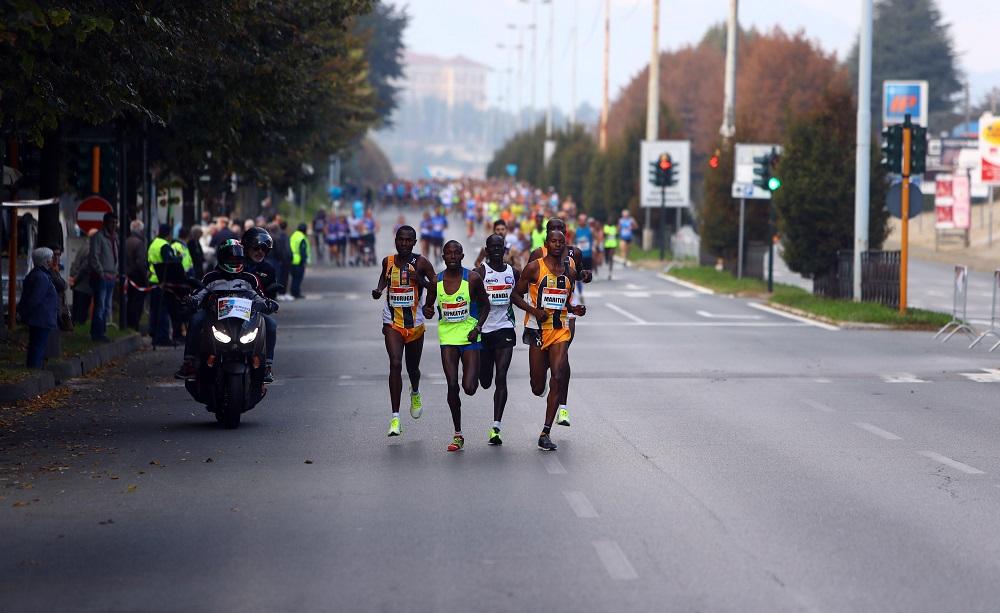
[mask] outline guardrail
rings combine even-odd
[[[959,332],[963,332],[975,337],[976,332],[967,319],[968,268],[964,266],[955,266],[954,274],[952,319],[946,324],[934,335],[934,339],[938,339],[943,334],[947,333],[940,342],[946,342]],[[996,301],[995,289],[994,291],[994,305]]]
[[[1000,290],[1000,269],[996,269],[993,274],[992,300],[991,307],[991,312],[989,328],[981,334],[969,345],[969,349],[973,348],[986,338],[991,337],[999,339],[988,351],[992,352],[1000,346],[1000,316],[998,312],[998,290]]]

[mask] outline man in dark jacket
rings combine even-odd
[[[286,295],[290,287],[289,282],[292,260],[292,253],[290,243],[290,238],[287,230],[288,226],[287,221],[282,220],[279,225],[279,231],[274,238],[274,255],[280,266],[278,269],[278,277],[279,283],[285,287]]]
[[[127,300],[127,326],[139,331],[139,325],[145,303],[146,291],[148,283],[148,261],[146,240],[144,234],[144,225],[142,221],[137,219],[132,221],[130,225],[130,234],[126,241],[126,275],[128,279]]]
[[[53,250],[44,247],[36,249],[32,253],[33,268],[24,279],[21,299],[17,308],[22,322],[29,327],[29,338],[26,363],[28,368],[43,368],[49,336],[52,330],[57,329],[59,305],[57,290],[52,280]]]
[[[91,339],[100,342],[107,342],[106,327],[111,314],[116,275],[118,270],[117,217],[113,212],[104,215],[102,229],[90,239],[89,266],[94,297],[94,311],[91,323]]]

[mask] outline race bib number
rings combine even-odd
[[[432,226],[433,231],[436,232],[443,232],[444,228],[443,224],[438,223],[434,223]]]
[[[490,302],[491,306],[506,306],[510,303],[512,288],[513,286],[509,284],[498,284],[496,285],[487,285],[486,290],[490,298]]]
[[[565,289],[546,287],[542,287],[542,297],[541,302],[542,308],[554,310],[564,310],[570,293],[570,289]]]
[[[217,306],[218,316],[219,319],[232,318],[238,318],[247,321],[251,318],[252,302],[250,299],[235,297],[226,297],[224,298],[218,298]]]
[[[388,295],[389,305],[394,308],[410,308],[414,306],[416,302],[415,289],[411,286],[393,287],[388,288]]]
[[[450,323],[456,323],[464,321],[469,317],[470,311],[469,303],[465,302],[459,302],[455,303],[441,303],[441,312],[443,320]]]
[[[577,242],[577,246],[580,251],[590,251],[591,247],[591,243],[590,239],[586,238],[580,238]]]

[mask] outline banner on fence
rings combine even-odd
[[[970,228],[971,218],[970,210],[971,206],[969,178],[963,175],[940,174],[936,176],[935,189],[936,229],[961,229],[966,230]]]

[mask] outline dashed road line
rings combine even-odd
[[[661,273],[656,276],[663,280],[680,286],[704,295],[714,295],[714,291],[710,289],[702,287],[692,283],[687,282],[665,274]]]
[[[802,317],[776,309],[770,307],[759,303],[750,302],[746,304],[750,307],[774,315],[802,323],[825,330],[832,331],[837,331],[841,329],[834,325],[828,324],[804,317]]]
[[[614,579],[619,580],[634,580],[638,578],[638,574],[617,542],[609,540],[601,540],[592,542],[601,561],[609,575]]]
[[[905,384],[926,383],[927,381],[920,378],[913,374],[903,372],[905,373],[896,373],[880,375],[884,383],[903,383]]]
[[[605,303],[605,306],[612,310],[629,319],[636,324],[643,325],[647,324],[647,322],[641,318],[631,313],[612,303]]]
[[[540,459],[547,472],[552,475],[567,474],[567,471],[557,457],[551,452],[543,452]]]
[[[697,310],[695,314],[708,319],[718,319],[741,320],[759,320],[763,319],[763,316],[757,315],[726,314],[717,314],[702,310]]]
[[[651,297],[650,292],[644,291],[623,291],[623,296],[630,298],[647,298]]]
[[[886,440],[903,440],[897,435],[866,422],[853,422],[854,425],[868,432]]]
[[[598,513],[584,493],[579,491],[563,491],[563,494],[571,508],[577,517],[583,519],[599,518]]]
[[[801,399],[804,403],[815,409],[824,412],[833,413],[837,410],[821,402],[810,399]],[[827,379],[826,382],[830,382]]]
[[[950,458],[941,454],[931,451],[922,451],[918,454],[967,474],[985,474],[983,471],[964,463]]]
[[[986,368],[979,373],[958,373],[962,376],[974,382],[985,383],[996,383],[1000,382],[1000,369]]]

